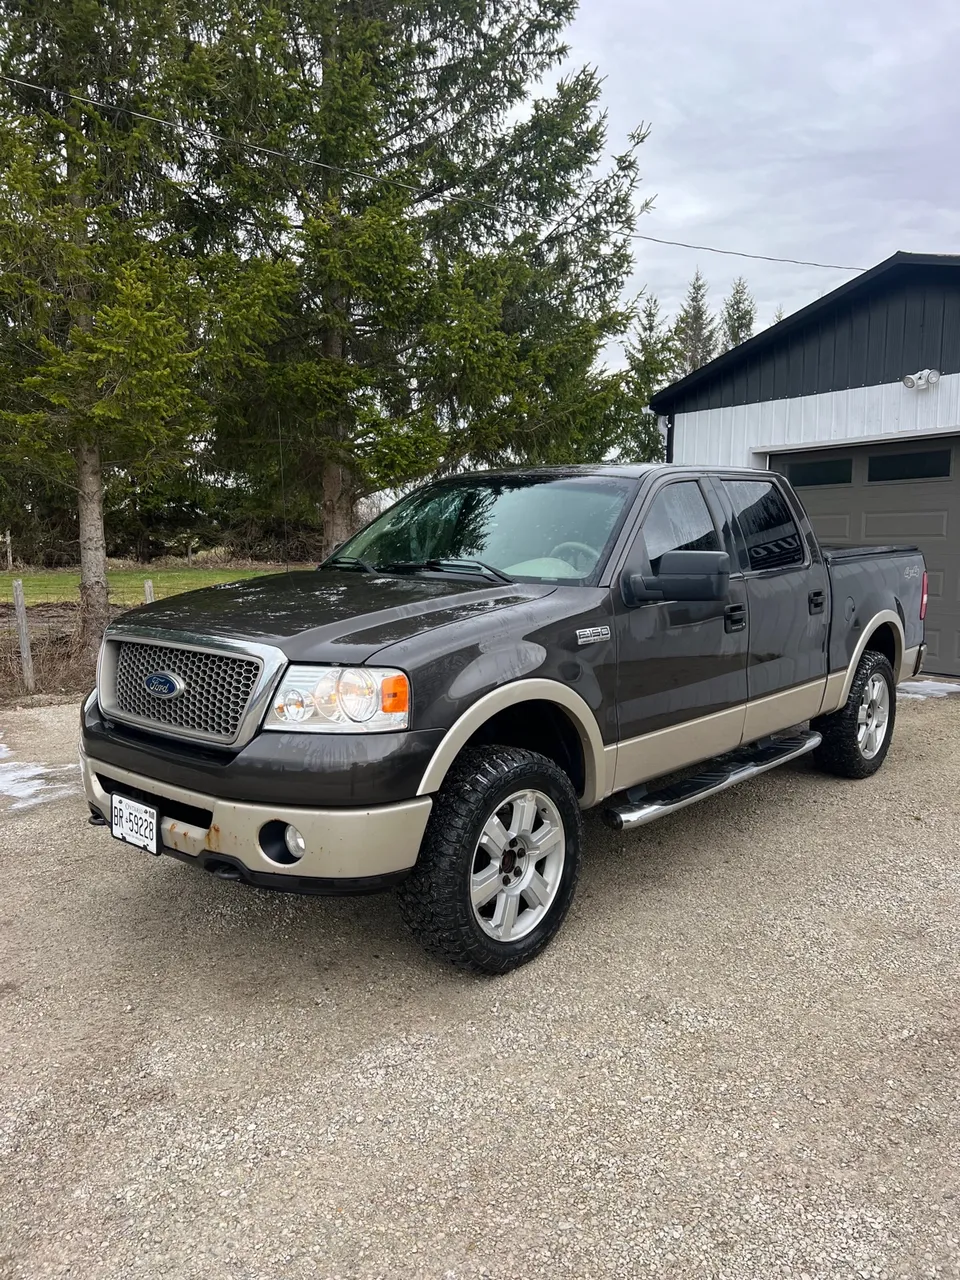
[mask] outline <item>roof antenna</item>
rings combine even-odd
[[[287,508],[285,490],[285,480],[281,423],[281,417],[278,409],[277,414],[277,421],[281,490],[283,521],[283,568],[289,573],[288,552],[288,537]]]

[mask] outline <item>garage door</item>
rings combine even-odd
[[[928,565],[930,597],[926,622],[927,672],[960,676],[960,436],[928,440],[903,440],[890,444],[777,455],[771,457],[770,467],[787,476],[796,488],[823,543],[840,545],[905,543],[920,546]]]

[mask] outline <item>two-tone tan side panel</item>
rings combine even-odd
[[[740,744],[743,735],[746,707],[740,705],[728,709],[621,742],[617,747],[614,790],[619,791],[732,750]]]
[[[577,730],[583,750],[585,769],[585,788],[579,803],[584,809],[596,804],[611,790],[607,780],[607,759],[598,723],[593,712],[585,700],[571,688],[556,681],[542,678],[530,678],[507,683],[487,693],[463,713],[446,734],[434,753],[421,780],[417,795],[428,795],[438,791],[447,773],[460,751],[479,729],[497,713],[519,704],[535,701],[547,701],[564,710]]]
[[[751,701],[747,704],[743,740],[748,743],[790,727],[819,714],[823,699],[826,682],[825,678],[816,680]]]
[[[827,680],[819,714],[828,714],[845,705],[860,661],[872,638],[882,625],[889,623],[892,627],[895,635],[896,660],[893,665],[897,682],[904,677],[907,658],[905,653],[903,624],[898,614],[890,609],[875,615],[861,637],[846,670],[832,673]]]

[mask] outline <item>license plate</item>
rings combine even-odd
[[[111,803],[111,832],[115,838],[145,850],[153,854],[157,854],[158,813],[156,809],[114,793]]]

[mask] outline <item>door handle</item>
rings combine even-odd
[[[811,615],[823,613],[825,606],[825,592],[822,590],[814,590],[809,593],[808,598],[809,612]]]
[[[733,633],[745,631],[747,625],[746,606],[742,603],[727,605],[724,611],[724,625],[726,633]]]

